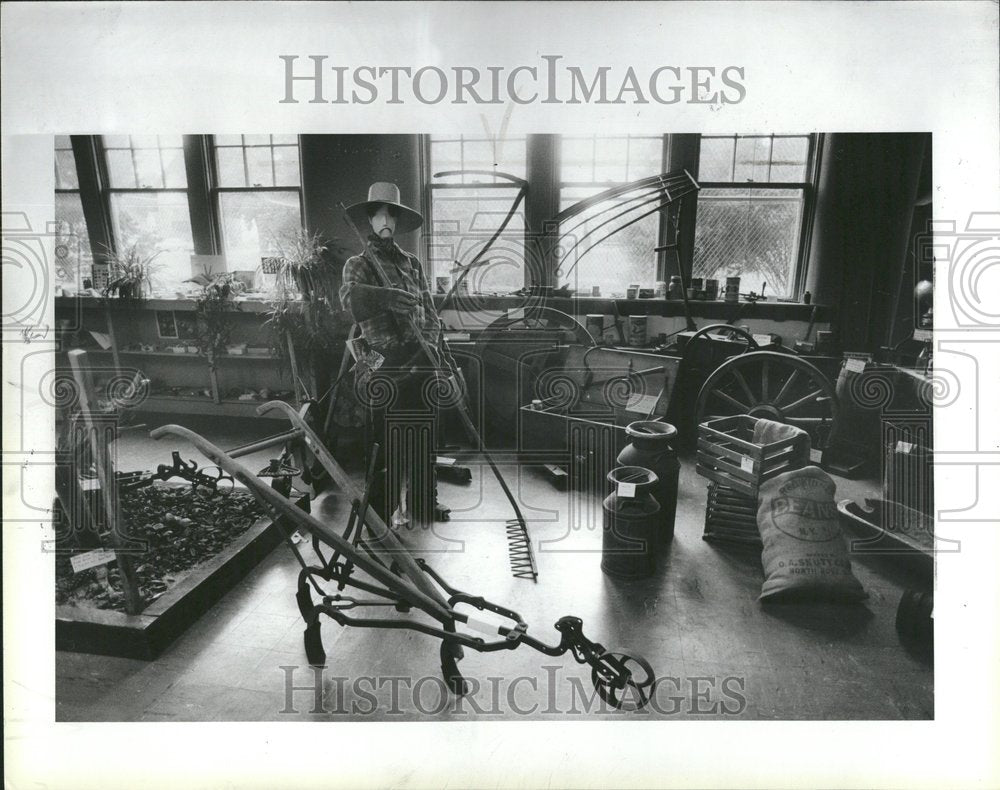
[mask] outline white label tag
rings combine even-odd
[[[897,441],[896,451],[901,453],[908,454],[912,451],[914,445],[911,443],[903,441]]]
[[[850,358],[845,361],[845,370],[852,372],[862,372],[865,370],[866,364],[865,360],[860,359]]]
[[[96,478],[85,478],[81,480],[81,489],[84,491],[93,491],[100,490],[100,483],[99,479],[95,477]]]
[[[635,498],[636,483],[619,482],[617,488],[617,494],[619,497],[630,498]]]
[[[638,412],[645,414],[652,413],[659,401],[659,396],[655,395],[633,395],[627,403],[627,410]]]
[[[298,531],[295,531],[290,537],[291,541],[295,544],[301,543],[305,540],[304,536]]]
[[[451,457],[440,456],[436,456],[436,464],[444,466],[450,466],[456,464],[456,459]]]
[[[920,342],[929,342],[933,340],[933,334],[932,330],[924,329],[914,329],[913,334],[913,340]]]
[[[507,313],[507,318],[510,320],[520,320],[524,318],[525,313],[523,308],[516,308],[518,309],[508,310]]]
[[[760,346],[766,346],[771,345],[772,339],[770,334],[753,334],[752,336],[755,342]]]
[[[754,463],[752,458],[746,456],[742,456],[740,466],[741,464],[741,470],[747,472],[752,473],[754,470]]]
[[[88,569],[106,564],[115,560],[115,554],[113,550],[98,549],[70,557],[72,569],[76,574]]]

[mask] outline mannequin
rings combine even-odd
[[[435,347],[444,328],[435,308],[418,258],[397,245],[395,235],[414,230],[422,224],[420,213],[401,204],[397,185],[382,182],[371,185],[368,200],[349,207],[347,212],[357,227],[371,229],[363,252],[346,261],[339,298],[362,332],[361,352],[355,367],[355,389],[367,413],[367,445],[369,452],[378,443],[370,503],[388,524],[395,513],[397,523],[403,522],[399,514],[406,512],[410,520],[425,525],[434,520],[448,520],[448,509],[437,503],[435,464],[439,405],[435,400],[437,372],[422,358],[416,328]]]

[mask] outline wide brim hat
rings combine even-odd
[[[354,223],[363,232],[368,225],[370,213],[382,205],[388,205],[396,209],[396,232],[403,233],[417,229],[422,225],[423,219],[420,213],[400,202],[400,191],[396,184],[388,182],[376,182],[370,186],[367,200],[352,205],[345,210]]]

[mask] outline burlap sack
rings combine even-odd
[[[821,600],[837,602],[852,602],[865,598],[866,594],[853,573],[845,539],[841,530],[834,498],[836,487],[830,476],[816,466],[809,466],[780,474],[761,485],[757,521],[763,543],[762,559],[765,577],[760,600]]]

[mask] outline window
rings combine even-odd
[[[165,290],[175,288],[192,275],[190,259],[194,249],[188,202],[187,185],[182,136],[178,135],[138,136],[116,136],[101,137],[112,230],[117,251],[122,254],[134,247],[144,257],[153,256],[151,278],[154,289]]]
[[[566,282],[579,293],[590,293],[593,286],[599,286],[604,297],[624,292],[629,282],[651,287],[657,278],[657,254],[654,250],[660,236],[660,212],[655,211],[655,204],[644,203],[649,195],[632,197],[620,203],[605,202],[572,219],[561,229],[563,253],[558,273],[560,285]],[[663,136],[575,137],[563,136],[561,140],[560,167],[560,210],[616,185],[663,173],[664,141]],[[618,228],[622,228],[618,233],[604,237]],[[587,250],[599,243],[599,249]]]
[[[434,173],[471,169],[507,173],[524,178],[526,173],[526,137],[516,137],[497,140],[484,137],[449,136],[431,136],[429,145],[430,238],[427,243],[428,277],[453,276],[454,262],[468,263],[494,234],[516,199],[520,188],[506,180],[489,174],[481,174],[433,178]],[[507,293],[520,289],[525,285],[524,214],[522,205],[485,257],[490,262],[470,272],[465,281],[473,293]]]
[[[728,276],[741,276],[741,292],[755,291],[761,293],[766,282],[768,295],[783,297],[796,296],[807,202],[810,198],[814,148],[812,136],[701,136],[698,179],[702,187],[699,193],[693,265],[693,276],[722,279]]]
[[[82,288],[84,278],[91,278],[92,257],[89,237],[83,211],[75,160],[69,136],[56,136],[54,156],[55,172],[55,208],[56,234],[54,251],[55,259],[55,282],[59,285],[73,286],[74,291]]]
[[[301,228],[301,184],[298,139],[296,135],[218,135],[214,137],[215,179],[223,247],[229,270],[256,270],[262,257],[277,254],[280,241]]]

